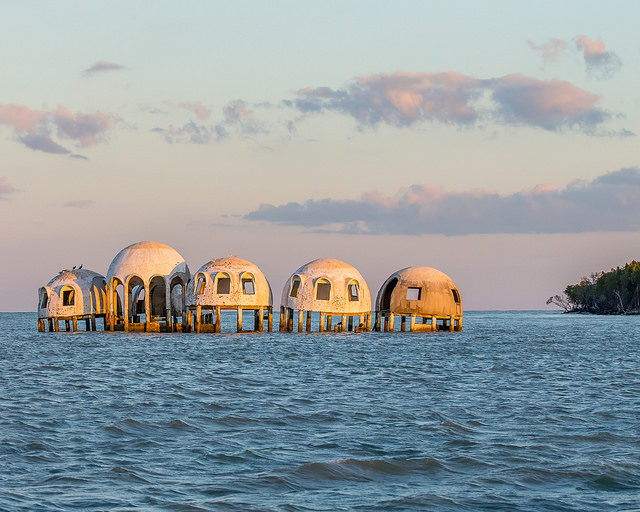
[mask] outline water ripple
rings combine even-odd
[[[124,333],[36,333],[32,314],[0,314],[0,511],[60,510],[399,511],[598,511],[640,511],[640,317],[597,317],[537,312],[465,313],[465,332],[405,335],[397,333],[339,335],[331,334],[200,335]]]

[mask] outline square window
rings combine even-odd
[[[255,294],[254,283],[255,282],[251,279],[244,279],[242,280],[243,290],[244,294],[248,294],[251,295]]]
[[[229,294],[230,292],[230,283],[231,281],[229,277],[222,277],[224,278],[219,278],[217,282],[217,293],[220,294]]]
[[[420,300],[421,298],[421,288],[417,287],[408,287],[407,292],[406,299],[409,300]]]
[[[75,304],[74,291],[75,290],[66,290],[64,291],[63,292],[63,306],[72,306]]]
[[[330,295],[331,285],[328,283],[324,283],[322,282],[317,284],[317,288],[316,299],[319,300],[324,300],[328,301],[330,299]]]

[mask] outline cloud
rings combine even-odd
[[[188,123],[178,127],[171,125],[167,128],[156,127],[151,130],[152,132],[161,133],[164,137],[166,142],[171,144],[176,143],[209,144],[215,136],[215,134],[210,127],[198,124],[193,121],[189,121]]]
[[[47,153],[58,154],[68,154],[69,150],[55,142],[45,133],[33,132],[35,133],[29,133],[18,138],[19,142],[20,142],[30,149],[42,151]]]
[[[95,201],[91,200],[72,200],[64,203],[63,206],[64,207],[83,209],[87,209],[95,204]]]
[[[8,180],[7,176],[0,176],[0,200],[8,198],[12,194],[16,192],[16,188],[11,185]]]
[[[518,74],[513,74],[495,80],[491,86],[493,99],[498,107],[496,112],[501,120],[510,123],[541,127],[547,130],[557,130],[561,128],[576,128],[589,132],[609,118],[610,114],[596,106],[600,97],[575,86],[569,82],[556,79],[545,81],[531,78]]]
[[[110,121],[109,116],[98,111],[94,113],[88,114],[78,113],[74,114],[67,108],[59,104],[52,116],[52,122],[57,128],[59,137],[78,141],[83,148],[97,143],[109,127]]]
[[[70,154],[69,157],[74,159],[89,160],[89,158],[83,155],[79,154]]]
[[[211,109],[203,105],[198,101],[190,103],[186,102],[178,103],[177,105],[182,108],[192,112],[201,120],[205,120],[209,119],[212,113]]]
[[[585,64],[587,72],[596,78],[610,78],[621,66],[621,61],[617,54],[611,51],[606,51],[604,41],[600,38],[594,41],[585,35],[579,35],[573,38],[574,50],[582,54]],[[561,39],[553,38],[543,44],[537,45],[531,41],[526,42],[532,50],[540,53],[545,64],[554,60],[562,53],[569,48],[569,42]]]
[[[568,47],[568,42],[557,38],[553,38],[544,44],[538,45],[529,40],[527,43],[531,49],[540,53],[545,64],[554,60]]]
[[[4,124],[9,126],[19,133],[24,133],[36,131],[39,124],[47,118],[48,114],[41,110],[34,110],[24,105],[16,104],[4,104],[0,103],[0,124]]]
[[[99,111],[92,113],[73,113],[66,107],[60,104],[54,111],[34,110],[24,105],[0,103],[0,123],[13,129],[15,139],[30,149],[56,154],[67,154],[71,152],[52,137],[53,132],[58,139],[71,140],[81,147],[88,147],[102,141],[111,124],[111,117]]]
[[[505,195],[489,190],[477,190],[462,192],[449,192],[438,186],[419,184],[401,189],[390,197],[375,191],[366,193],[356,200],[336,200],[332,199],[310,200],[303,203],[293,202],[278,206],[264,204],[244,216],[245,220],[266,222],[279,225],[297,226],[336,233],[395,234],[432,234],[455,235],[501,233],[572,233],[614,231],[640,231],[640,169],[633,167],[607,173],[591,181],[578,180],[562,188],[546,184]]]
[[[558,80],[540,80],[519,74],[514,74],[492,79],[480,79],[454,72],[437,73],[419,72],[396,72],[392,74],[380,74],[357,78],[345,88],[333,89],[326,87],[299,90],[295,99],[284,103],[305,114],[333,111],[354,117],[361,128],[387,124],[393,126],[407,126],[426,121],[464,126],[472,126],[476,121],[489,120],[499,123],[539,127],[547,130],[576,129],[591,133],[604,121],[612,116],[598,106],[599,97],[581,89],[569,82]]]
[[[112,62],[101,61],[97,61],[90,67],[85,70],[84,69],[84,73],[89,75],[102,72],[109,71],[122,70],[127,69],[123,66]]]
[[[255,117],[255,111],[250,109],[245,101],[239,99],[228,102],[223,108],[224,120],[221,125],[225,130],[231,127],[237,128],[241,134],[252,135],[267,132],[265,125]]]
[[[223,120],[215,124],[199,124],[192,120],[181,126],[170,125],[168,128],[156,127],[150,131],[162,134],[168,143],[181,143],[206,144],[216,141],[220,141],[234,135],[255,135],[267,132],[266,125],[255,117],[255,113],[244,100],[234,100],[227,103],[223,108]]]
[[[598,78],[610,78],[621,66],[621,60],[614,52],[606,51],[604,43],[600,37],[595,41],[584,35],[577,35],[574,39],[577,50],[582,52],[585,63],[588,71],[595,75]]]

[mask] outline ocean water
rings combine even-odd
[[[331,511],[451,511],[466,510],[579,511],[640,510],[640,317],[600,317],[541,312],[468,312],[462,333],[254,334],[37,333],[34,314],[0,314],[0,510],[20,510]]]

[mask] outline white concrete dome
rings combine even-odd
[[[416,266],[400,270],[391,275],[380,288],[376,301],[376,311],[386,311],[401,315],[413,315],[425,317],[432,316],[462,316],[463,313],[461,295],[455,283],[449,276],[438,270],[430,267]]]
[[[166,244],[150,241],[143,241],[131,245],[121,250],[112,261],[107,273],[107,280],[110,284],[114,277],[125,284],[130,276],[138,276],[145,284],[149,283],[154,276],[163,276],[170,282],[174,276],[180,276],[186,284],[190,276],[188,267],[183,257],[174,249]]]
[[[299,268],[287,281],[283,289],[281,303],[283,307],[297,310],[318,312],[339,315],[358,315],[371,312],[371,295],[368,285],[358,270],[343,261],[327,258],[321,258],[308,263]]]
[[[230,256],[223,258],[213,259],[204,264],[194,275],[187,288],[187,306],[210,306],[258,308],[272,306],[272,295],[271,288],[265,276],[258,266],[251,262],[234,256]]]
[[[63,270],[46,285],[40,288],[38,292],[38,318],[72,317],[73,316],[103,314],[107,311],[107,287],[105,277],[95,272],[85,269],[75,269],[71,270]]]

